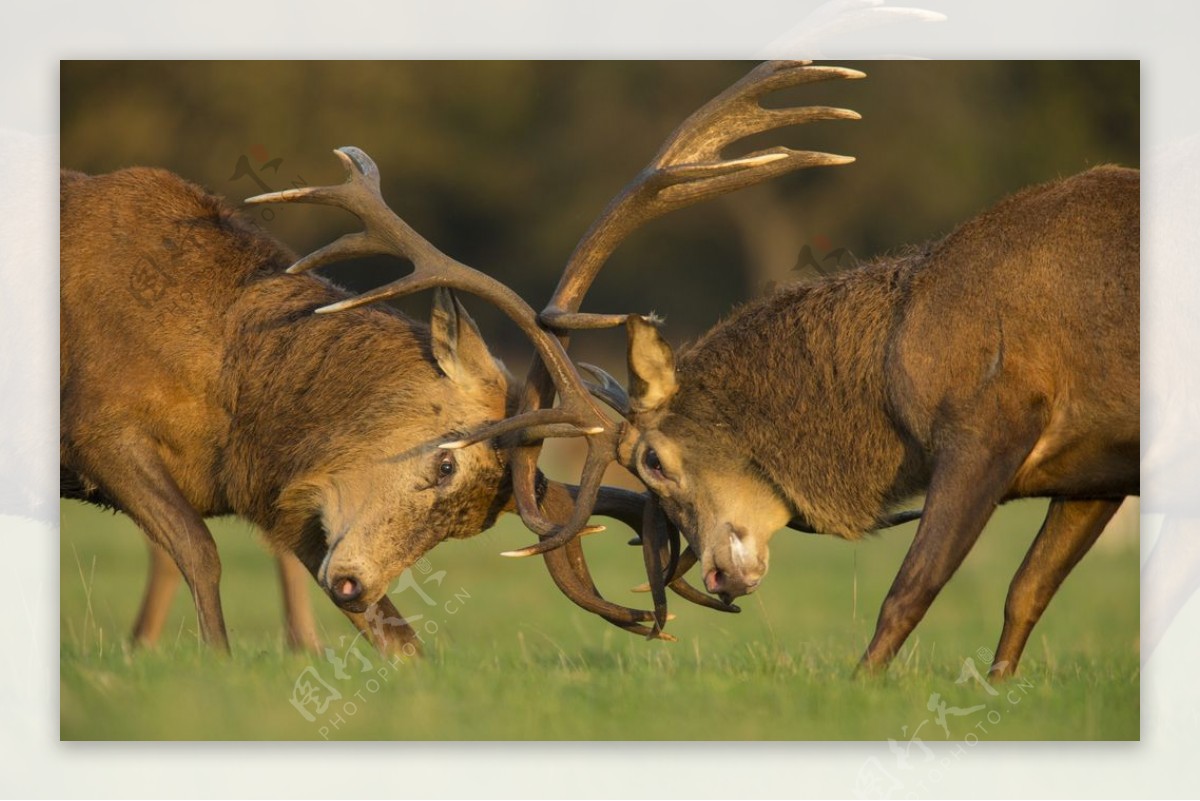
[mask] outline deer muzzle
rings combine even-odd
[[[744,530],[732,524],[723,527],[723,542],[719,542],[709,558],[703,559],[705,588],[711,593],[719,596],[727,603],[733,598],[749,594],[757,588],[766,570],[766,559],[759,555],[753,542]]]
[[[344,611],[358,613],[364,612],[378,593],[372,591],[373,578],[368,571],[364,571],[346,548],[339,548],[345,540],[339,539],[329,549],[318,573],[318,581],[322,588],[335,604]]]

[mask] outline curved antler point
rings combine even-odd
[[[510,558],[524,558],[533,554],[526,552],[528,549],[519,549],[517,550],[513,550],[501,552],[499,556]]]

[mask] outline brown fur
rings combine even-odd
[[[870,529],[893,507],[916,492],[930,492],[921,531],[884,609],[867,663],[885,664],[961,559],[995,503],[1014,497],[1049,496],[1062,501],[1116,501],[1139,492],[1139,174],[1133,170],[1102,166],[1069,179],[1025,190],[999,203],[927,249],[876,262],[814,285],[790,287],[741,307],[680,355],[674,379],[679,385],[666,402],[633,418],[640,437],[649,440],[678,473],[731,473],[758,478],[766,496],[773,494],[820,530],[851,539]],[[713,555],[705,569],[731,571],[724,529],[702,542],[703,505],[681,481],[655,487],[678,524]],[[1100,525],[1108,518],[1091,512],[1050,517],[1058,525]],[[1009,606],[1044,606],[1049,597],[1027,604],[1016,581]],[[749,590],[766,569],[765,537]],[[1021,649],[1012,642],[1000,652],[1014,665]],[[727,525],[743,541],[747,532],[734,520]]]
[[[206,543],[198,551],[184,541],[208,536],[197,516],[236,514],[257,524],[277,551],[295,553],[314,575],[331,569],[330,545],[369,584],[364,598],[383,601],[388,581],[446,536],[469,536],[489,526],[502,504],[504,470],[500,457],[485,444],[456,453],[458,471],[444,486],[435,481],[436,444],[449,435],[504,416],[508,405],[507,380],[478,341],[459,348],[467,364],[455,366],[434,357],[430,328],[381,306],[316,316],[315,308],[346,298],[347,293],[316,277],[286,275],[293,254],[204,191],[163,170],[131,169],[92,178],[64,171],[62,184],[61,457],[64,495],[108,503],[129,513],[176,559],[189,583],[220,574]],[[201,628],[210,639],[223,640],[224,631],[201,610]],[[462,344],[478,336],[472,324],[452,327]],[[346,604],[352,620],[362,624],[362,604]],[[442,359],[455,359],[454,343],[442,343]],[[445,366],[471,381],[448,379]],[[318,575],[328,592],[333,575]]]

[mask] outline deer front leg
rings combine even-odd
[[[147,583],[140,610],[133,629],[132,640],[136,646],[153,647],[158,641],[182,576],[171,557],[162,547],[147,541],[150,559]],[[318,653],[320,646],[307,589],[308,574],[303,565],[291,554],[284,554],[276,558],[283,592],[286,634],[289,648]]]
[[[397,610],[388,596],[384,596],[364,612],[355,612],[340,610],[369,641],[382,653],[409,656],[419,655],[421,651],[419,637],[409,624]],[[302,565],[313,578],[317,579],[325,552],[324,542],[302,541],[292,553],[297,562]],[[289,541],[286,537],[271,537],[275,541]]]
[[[102,470],[92,471],[109,495],[142,529],[153,543],[165,550],[191,589],[197,612],[200,633],[205,643],[223,651],[229,649],[219,594],[221,566],[215,542],[200,516],[185,499],[151,444],[136,445],[126,440],[114,446],[116,452],[125,454],[127,458],[105,462]],[[153,616],[164,615],[166,602],[164,577],[159,573],[159,587],[148,587],[155,597],[149,599],[147,629],[153,629]],[[151,585],[156,581],[152,572]]]
[[[389,598],[385,595],[363,613],[355,613],[343,610],[344,613],[381,653],[390,655],[419,656],[422,651],[419,637],[411,626],[400,614]]]
[[[1035,435],[1012,439],[1003,451],[978,440],[971,444],[961,441],[937,460],[918,531],[882,606],[874,636],[859,664],[859,671],[880,672],[885,669],[974,544],[998,503],[1011,485],[1016,471],[1033,445]]]
[[[1000,678],[1007,677],[1015,671],[1029,635],[1066,576],[1091,547],[1119,507],[1122,501],[1068,501],[1059,499],[1052,502],[1044,522],[1011,584],[1005,607],[1005,622],[990,675]]]

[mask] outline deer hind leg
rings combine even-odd
[[[859,663],[859,671],[876,672],[884,670],[973,546],[995,508],[1011,486],[1015,474],[1036,440],[1036,432],[1021,433],[1010,430],[1004,433],[1005,445],[997,448],[995,436],[989,440],[959,441],[952,450],[938,456],[918,531],[882,606],[874,636]]]
[[[282,553],[277,556],[277,563],[283,594],[286,632],[288,644],[292,650],[316,653],[320,651],[320,644],[309,596],[309,573],[303,564],[291,553]]]
[[[171,603],[182,577],[180,572],[172,558],[163,548],[151,541],[147,541],[150,560],[147,583],[141,606],[132,634],[133,643],[139,646],[152,647],[157,643],[169,612]]]
[[[191,589],[196,608],[201,636],[208,645],[228,652],[228,642],[219,595],[221,568],[215,542],[200,516],[190,505],[151,446],[133,447],[127,441],[120,444],[120,452],[127,454],[126,459],[106,463],[104,471],[94,471],[112,498],[142,529],[153,543],[165,549]]]
[[[1121,500],[1072,501],[1057,499],[1050,504],[1046,519],[1011,584],[1005,607],[1005,622],[990,674],[999,678],[1007,677],[1015,671],[1029,635],[1065,578],[1091,547],[1119,507]]]

